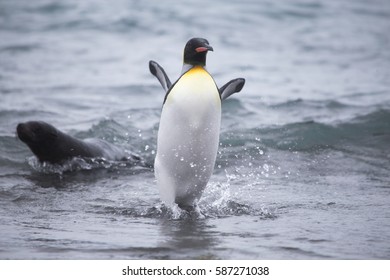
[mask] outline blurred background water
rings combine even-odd
[[[149,1],[123,0],[108,1],[0,0],[0,259],[340,259],[388,259],[390,255],[390,31],[390,1],[333,0]],[[55,168],[39,165],[28,148],[15,135],[16,124],[30,120],[43,120],[79,138],[98,137],[137,153],[149,164],[153,164],[159,119],[164,92],[147,68],[149,59],[158,60],[173,81],[180,75],[184,44],[192,37],[206,37],[215,51],[208,54],[208,69],[219,86],[236,77],[245,77],[245,89],[224,102],[219,153],[214,174],[200,203],[205,219],[192,218],[164,207],[160,202],[152,168],[110,162],[103,166],[86,163]]]

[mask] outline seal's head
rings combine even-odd
[[[33,144],[42,144],[42,143],[55,141],[58,136],[58,132],[56,128],[47,123],[40,121],[28,121],[30,122],[22,123],[18,124],[17,128],[17,132],[19,139],[28,145]]]
[[[21,123],[17,125],[17,134],[20,140],[24,142],[32,151],[36,155],[40,161],[45,161],[49,157],[52,151],[53,144],[58,140],[59,132],[56,128],[49,124],[41,121],[30,121],[25,123]]]

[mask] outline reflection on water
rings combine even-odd
[[[216,232],[215,227],[208,225],[207,220],[189,219],[185,219],[183,220],[163,220],[159,222],[160,233],[163,238],[163,240],[159,246],[168,248],[173,251],[172,254],[180,258],[201,259],[216,259],[220,257],[215,253],[217,245],[220,243],[217,230]]]

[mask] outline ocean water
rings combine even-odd
[[[390,1],[336,0],[147,1],[125,0],[109,1],[0,0],[0,259],[390,259]],[[201,215],[195,216],[164,206],[160,201],[152,168],[156,147],[157,132],[164,93],[157,80],[148,71],[148,61],[152,59],[160,63],[173,81],[180,75],[184,45],[190,37],[206,37],[215,50],[208,54],[207,67],[219,86],[236,77],[245,77],[246,84],[243,90],[224,101],[219,152],[214,173],[200,202]],[[30,120],[43,120],[78,138],[101,138],[140,155],[146,164],[134,166],[121,162],[99,162],[75,160],[62,166],[42,166],[15,134],[16,124]]]

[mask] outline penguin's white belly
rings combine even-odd
[[[221,116],[221,103],[218,90],[211,76],[204,70],[195,68],[184,74],[172,89],[167,98],[162,111],[158,135],[157,154],[155,161],[155,173],[161,197],[164,202],[168,204],[176,203],[190,206],[199,199],[211,176],[215,163],[219,142],[219,136]]]

